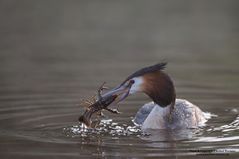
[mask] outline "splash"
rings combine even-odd
[[[64,128],[63,131],[66,136],[73,137],[84,137],[100,135],[102,136],[106,135],[117,136],[123,136],[136,135],[134,136],[141,135],[145,135],[145,133],[140,130],[142,129],[138,126],[131,126],[124,124],[120,124],[115,122],[114,123],[112,119],[102,119],[96,128],[88,128],[83,124],[71,126]]]

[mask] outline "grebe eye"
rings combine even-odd
[[[130,80],[129,82],[130,84],[134,84],[136,82],[134,80]]]

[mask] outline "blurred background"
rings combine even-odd
[[[64,76],[65,84],[76,83],[81,87],[81,83],[87,80],[87,85],[96,87],[91,84],[96,82],[96,85],[102,81],[111,82],[120,82],[129,74],[136,69],[162,61],[169,61],[169,71],[175,79],[175,83],[179,79],[183,81],[193,81],[199,78],[207,82],[209,78],[213,78],[216,83],[226,78],[228,73],[238,74],[239,22],[238,18],[239,12],[237,1],[190,1],[186,0],[182,1],[151,1],[149,4],[144,1],[84,1],[33,1],[27,0],[21,1],[5,1],[1,0],[0,3],[0,34],[1,85],[5,86],[8,84],[15,85],[24,89],[36,87],[41,83],[40,89],[44,86],[50,83],[55,83],[64,80],[60,77]],[[203,77],[203,72],[210,72],[209,76]],[[229,85],[236,81],[236,79],[231,79]]]
[[[204,110],[224,117],[213,123],[219,125],[233,120],[236,115],[222,116],[229,110],[237,110],[239,103],[239,26],[239,0],[202,0],[198,1],[184,0],[163,0],[159,1],[127,0],[118,1],[106,0],[101,1],[95,0],[90,1],[58,0],[43,1],[29,0],[0,0],[0,117],[1,135],[0,152],[8,156],[10,151],[25,155],[24,148],[28,142],[32,142],[33,138],[21,139],[21,144],[16,145],[15,141],[19,133],[29,137],[31,133],[26,134],[25,130],[41,132],[48,132],[44,137],[54,140],[55,135],[49,136],[49,132],[60,134],[63,127],[77,123],[77,119],[80,113],[79,100],[93,95],[98,87],[105,81],[110,87],[114,87],[130,74],[140,68],[163,61],[168,61],[167,72],[171,75],[175,83],[178,98],[185,98],[198,105]],[[144,95],[139,94],[128,98],[119,109],[124,113],[119,116],[111,116],[116,121],[130,124],[130,117],[134,116],[138,108],[150,100]],[[59,157],[62,150],[57,143],[53,143],[52,152],[59,151]],[[39,151],[46,155],[45,150],[42,146]],[[82,153],[87,155],[88,151],[82,150]],[[43,136],[34,134],[33,136]],[[125,149],[121,149],[123,154]]]

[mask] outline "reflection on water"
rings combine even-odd
[[[239,82],[238,60],[239,40],[238,1],[231,0],[225,1],[156,1],[149,3],[145,1],[89,1],[47,1],[15,1],[1,0],[0,5],[0,125],[0,158],[70,158],[123,157],[136,158],[143,157],[168,156],[176,158],[194,158],[204,150],[211,153],[220,153],[224,151],[231,156],[238,156],[239,144],[239,108]],[[88,97],[93,94],[100,84],[105,81],[111,87],[118,85],[129,74],[142,67],[163,61],[170,62],[166,70],[175,81],[177,97],[186,99],[198,105],[203,111],[218,115],[208,121],[205,127],[195,130],[155,131],[143,132],[131,122],[138,109],[149,100],[146,96],[140,94],[130,97],[119,106],[121,115],[106,114],[109,119],[101,121],[100,129],[82,130],[77,120],[82,111],[79,104],[80,99]],[[216,158],[211,155],[204,155],[205,158]],[[227,158],[227,155],[221,155],[220,158]]]

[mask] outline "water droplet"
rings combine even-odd
[[[65,136],[74,137],[78,137],[76,136],[84,137],[91,136],[91,137],[95,135],[97,136],[100,135],[107,135],[107,134],[115,137],[115,139],[118,139],[114,136],[122,136],[135,135],[139,136],[143,134],[142,133],[140,127],[138,126],[132,125],[134,126],[129,126],[125,124],[120,125],[119,123],[113,122],[112,123],[112,119],[106,119],[108,120],[103,120],[100,122],[98,127],[93,129],[91,128],[87,128],[84,124],[78,125],[74,125],[67,128],[63,128],[63,132],[67,135]]]

